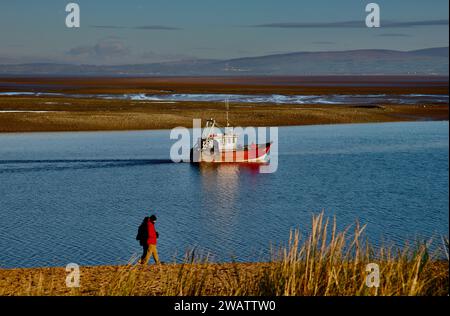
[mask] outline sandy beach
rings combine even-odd
[[[136,281],[133,287],[134,291],[133,295],[167,295],[172,282],[169,278],[175,278],[183,266],[175,264],[168,264],[156,265],[152,264],[145,267],[135,266],[93,266],[80,268],[80,288],[70,288],[66,286],[66,278],[68,274],[64,267],[0,270],[0,295],[109,295],[121,295],[126,293],[115,292],[114,285],[122,285]],[[265,264],[243,264],[208,264],[204,265],[198,264],[191,267],[193,272],[207,273],[209,292],[212,294],[224,287],[225,279],[233,275],[236,269],[244,276],[251,278],[256,276],[264,268]],[[135,280],[130,280],[131,274],[139,277]]]
[[[88,96],[92,94],[106,94],[119,95],[127,93],[146,93],[150,94],[191,93],[316,95],[339,94],[348,95],[391,94],[395,95],[414,94],[448,95],[448,80],[440,77],[436,78],[380,77],[305,77],[193,78],[185,77],[175,78],[0,78],[0,92],[36,92],[78,94],[77,98],[54,96],[0,95],[0,132],[77,131],[168,129],[179,126],[191,127],[193,118],[207,119],[214,116],[219,122],[225,120],[225,112],[223,102],[168,102],[141,100],[96,99]],[[301,104],[239,103],[230,102],[230,122],[236,126],[276,126],[407,121],[428,120],[448,120],[448,104],[421,103],[412,105],[385,103],[373,105],[351,105]]]

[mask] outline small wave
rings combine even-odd
[[[425,102],[438,103],[448,103],[449,99],[449,95],[423,94],[408,94],[398,95],[376,94],[362,95],[358,94],[352,95],[345,94],[321,95],[284,95],[280,94],[258,95],[234,94],[147,94],[145,93],[116,95],[112,94],[69,94],[38,92],[0,92],[0,96],[61,96],[73,98],[90,98],[110,100],[121,100],[144,101],[164,103],[175,102],[222,102],[227,99],[231,102],[238,103],[261,103],[284,104],[345,104],[354,105],[384,103],[411,104],[417,104]]]
[[[0,96],[64,96],[64,94],[60,93],[39,92],[0,92]]]
[[[0,160],[0,173],[16,173],[40,171],[59,171],[64,170],[87,169],[95,169],[110,168],[127,167],[151,165],[175,163],[169,159],[74,159],[70,160],[64,159],[58,160]]]
[[[55,159],[51,160],[0,160],[0,164],[16,164],[39,163],[94,163],[115,162],[132,162],[149,163],[153,164],[158,163],[170,163],[173,161],[169,159]]]
[[[286,104],[353,104],[371,104],[385,102],[389,103],[414,104],[425,102],[448,103],[448,96],[444,95],[390,95],[382,94],[360,95],[282,95],[278,94],[264,95],[221,94],[178,94],[158,95],[136,94],[126,94],[119,98],[131,100],[146,101],[155,101],[178,102],[182,101],[189,102],[222,102],[227,99],[231,102],[238,103],[263,103]]]

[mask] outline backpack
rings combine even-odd
[[[148,236],[147,226],[146,223],[143,223],[139,226],[137,236],[136,235],[136,240],[138,240],[141,246],[144,246],[146,243]]]

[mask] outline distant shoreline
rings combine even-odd
[[[411,93],[449,94],[449,76],[411,76],[399,75],[395,76],[369,75],[334,75],[332,76],[161,76],[147,77],[143,76],[127,77],[71,77],[55,76],[41,77],[37,76],[19,77],[0,77],[0,92],[11,91],[27,91],[32,87],[33,91],[48,92],[54,92],[86,94],[93,93],[153,93],[163,91],[171,93],[220,93],[267,94],[271,93],[288,94],[301,94],[305,95],[318,94],[363,94],[386,93],[394,94]]]
[[[0,98],[0,133],[59,132],[78,132],[148,130],[166,130],[181,126],[191,128],[193,118],[200,118],[203,122],[213,116],[218,122],[225,122],[225,112],[222,104],[215,103],[181,102],[174,104],[168,104],[125,102],[121,105],[116,102],[111,101],[104,105],[94,106],[100,101],[88,100],[73,100],[69,110],[58,105],[47,106],[44,112],[35,100],[26,99],[27,105],[16,104],[11,111],[11,104],[23,102],[23,98],[15,98],[5,101],[6,98]],[[449,109],[448,105],[388,105],[360,107],[340,105],[327,106],[323,105],[266,105],[247,104],[233,107],[230,116],[231,125],[244,127],[251,126],[296,126],[371,123],[428,121],[448,121]],[[4,107],[8,107],[5,112],[1,112]]]
[[[130,100],[89,98],[89,95],[154,94],[164,93],[177,94],[270,94],[311,96],[318,95],[399,95],[410,94],[449,95],[448,77],[368,76],[326,76],[298,77],[281,76],[223,77],[212,77],[93,78],[0,78],[0,92],[23,91],[86,95],[86,97],[78,98],[53,95],[39,96],[0,96],[0,133],[27,132],[105,131],[144,130],[170,129],[179,126],[192,127],[192,119],[197,118],[204,120],[214,117],[219,123],[225,121],[225,111],[223,103],[206,101],[202,102],[192,101],[160,102],[149,100]],[[442,103],[400,104],[380,103],[375,105],[313,104],[239,103],[230,101],[230,123],[235,126],[286,126],[415,121],[432,120],[448,121],[449,105]]]
[[[170,131],[172,128],[159,128],[155,129],[132,129],[110,130],[75,130],[53,131],[38,131],[26,131],[0,132],[0,136],[5,135],[21,134],[24,135],[30,134],[49,133],[109,133],[132,132],[143,132],[166,131]],[[260,127],[277,127],[281,128],[286,127],[319,126],[347,125],[372,124],[398,123],[403,123],[426,122],[449,122],[449,120],[439,120],[425,119],[423,120],[396,121],[376,122],[365,122],[343,123],[315,124],[291,125],[276,126],[270,125],[265,125]],[[193,126],[188,126],[185,128],[191,129]]]

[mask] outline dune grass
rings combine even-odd
[[[413,247],[406,246],[401,250],[390,247],[373,248],[363,237],[365,227],[356,223],[353,234],[349,234],[347,229],[342,232],[337,232],[335,219],[332,223],[321,214],[313,218],[312,229],[311,233],[302,244],[298,230],[291,234],[288,247],[279,251],[273,267],[265,271],[259,281],[260,285],[258,295],[304,295],[308,296],[349,295],[448,295],[448,271],[435,271],[437,261],[433,261],[428,249],[429,244],[421,243]],[[377,264],[379,268],[380,283],[378,287],[367,287],[366,282],[371,270],[367,271],[367,264]]]
[[[14,282],[5,281],[0,269],[0,295],[103,295],[108,296],[151,295],[185,296],[189,295],[258,296],[441,296],[449,294],[448,238],[443,239],[436,251],[430,252],[431,242],[418,242],[414,246],[406,245],[402,248],[388,247],[373,247],[364,236],[365,227],[357,223],[338,232],[336,218],[330,219],[321,214],[313,216],[311,232],[304,238],[298,230],[293,230],[286,245],[273,248],[271,261],[256,263],[212,263],[208,256],[195,251],[188,252],[181,264],[169,264],[145,266],[137,265],[137,256],[133,257],[127,265],[114,267],[86,267],[81,269],[81,287],[68,289],[61,281],[66,279],[63,268],[47,268],[43,270],[27,269],[33,271],[26,279],[16,276]],[[366,282],[367,278],[373,281],[373,270],[368,269],[368,264],[377,264],[379,268],[379,287],[369,287]]]
[[[213,294],[220,295],[292,296],[334,296],[338,295],[353,296],[379,295],[383,296],[404,295],[412,296],[421,295],[448,295],[448,238],[446,243],[447,263],[433,259],[440,254],[430,255],[429,250],[430,243],[419,243],[413,247],[406,245],[402,250],[389,247],[374,248],[363,237],[365,227],[356,223],[353,233],[349,233],[350,227],[341,232],[337,231],[336,220],[324,219],[323,213],[313,217],[311,234],[303,241],[298,230],[292,231],[286,247],[276,250],[270,263],[261,267],[255,275],[250,276],[241,274],[236,264],[232,273],[226,274],[222,287]],[[209,284],[208,275],[204,269],[193,269],[182,264],[175,282],[167,283],[166,295],[208,295],[210,290],[204,284]],[[372,270],[367,271],[367,264],[378,264],[380,279],[379,287],[367,287],[366,280]]]

